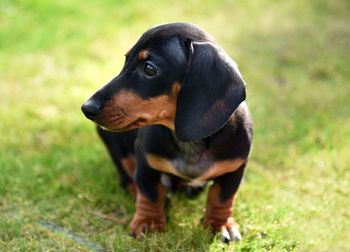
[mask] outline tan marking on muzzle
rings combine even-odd
[[[176,100],[180,87],[179,83],[175,82],[173,86],[171,93],[147,99],[143,99],[132,91],[122,90],[112,97],[112,100],[105,105],[97,121],[100,124],[104,127],[111,130],[138,128],[148,125],[160,124],[166,126],[171,129],[174,129],[174,124],[176,108]]]

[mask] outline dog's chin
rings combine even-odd
[[[96,124],[104,130],[114,132],[121,132],[128,131],[133,129],[135,128],[130,127],[118,128],[114,128],[106,127],[98,124]]]

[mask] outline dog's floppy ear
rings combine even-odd
[[[245,98],[245,84],[240,74],[236,65],[230,57],[212,42],[190,42],[189,47],[189,59],[188,68],[186,73],[177,98],[177,105],[175,121],[175,129],[177,137],[183,141],[196,141],[202,139],[211,135],[222,128],[239,105]]]

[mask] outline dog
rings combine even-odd
[[[167,187],[188,184],[187,188],[193,188],[194,195],[207,181],[213,181],[208,191],[206,209],[203,219],[203,225],[214,233],[221,232],[222,239],[228,242],[242,239],[232,215],[233,203],[247,163],[252,143],[253,133],[252,120],[245,100],[246,96],[245,83],[234,61],[215,42],[212,36],[196,25],[187,23],[171,23],[154,27],[145,32],[136,43],[126,54],[126,60],[120,74],[99,90],[81,106],[86,117],[96,123],[98,131],[119,171],[123,188],[136,195],[136,210],[130,225],[131,234],[136,237],[141,237],[144,232],[165,231],[166,217],[164,209]]]

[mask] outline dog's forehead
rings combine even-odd
[[[132,48],[124,55],[128,56],[131,55],[137,57],[138,60],[146,60],[150,57],[155,58],[161,58],[179,63],[187,62],[187,56],[179,38],[175,37],[163,38],[156,39],[152,40],[141,43],[136,43],[133,48]]]
[[[195,25],[187,23],[170,23],[167,24],[156,26],[148,30],[144,33],[142,35],[133,47],[126,54],[126,56],[138,57],[138,56],[142,51],[149,50],[152,54],[156,54],[163,53],[163,56],[167,57],[180,63],[184,62],[188,58],[181,45],[180,40],[187,40],[201,42],[210,41],[214,41],[210,34],[209,34],[201,28]]]
[[[171,37],[173,38],[166,39],[165,41],[161,41],[159,44],[151,45],[149,47],[152,52],[153,50],[156,54],[160,48],[160,52],[164,58],[169,59],[175,62],[179,63],[183,63],[187,62],[187,56],[184,50],[183,44],[182,46],[181,43],[180,39],[176,37]]]

